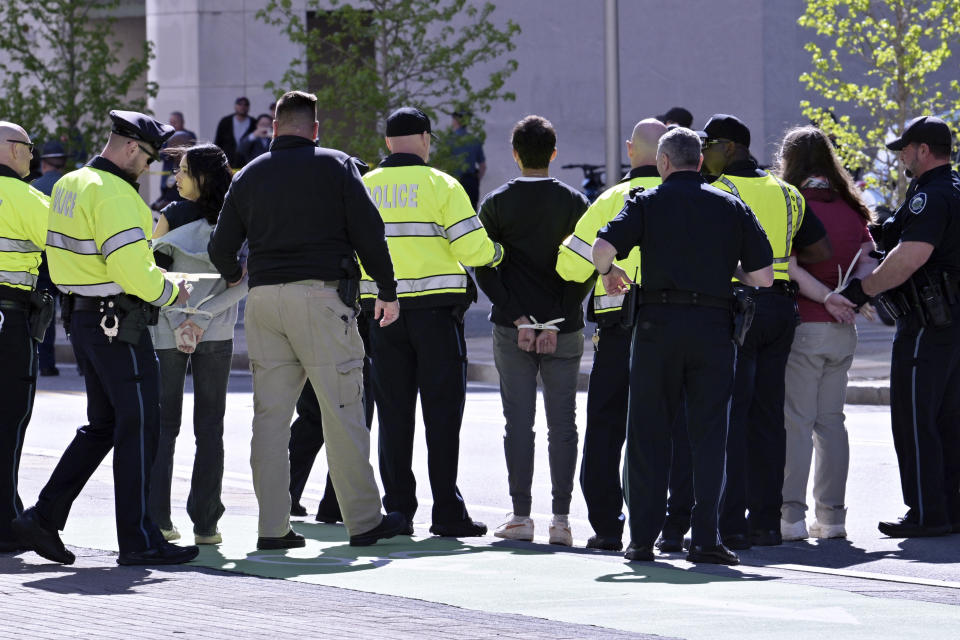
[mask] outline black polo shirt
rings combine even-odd
[[[773,255],[768,239],[756,218],[747,206],[735,196],[708,185],[699,173],[694,171],[680,171],[672,174],[659,186],[632,196],[619,215],[598,233],[598,237],[610,242],[616,249],[618,258],[624,259],[634,246],[639,246],[641,254],[641,281],[645,290],[672,290],[687,291],[719,297],[729,297],[731,293],[731,280],[739,261],[745,271],[756,271],[772,264]]]
[[[899,242],[923,242],[933,245],[934,249],[925,266],[932,269],[960,273],[960,177],[947,164],[930,170],[915,179],[908,190],[904,203],[884,225],[884,246],[888,251]]]

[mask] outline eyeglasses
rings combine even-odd
[[[702,145],[701,150],[704,151],[711,147],[716,145],[720,143],[727,143],[731,142],[730,140],[719,138],[705,141]]]
[[[156,160],[155,152],[146,148],[142,144],[137,143],[137,145],[141,151],[142,151],[149,157],[147,164],[150,164]]]
[[[35,143],[20,140],[12,139],[7,139],[6,142],[14,143],[23,145],[28,147],[29,151],[32,153],[35,147]]]

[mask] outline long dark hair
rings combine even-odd
[[[204,217],[211,225],[216,223],[227,191],[230,185],[232,178],[226,155],[218,146],[207,143],[186,147],[181,147],[168,150],[167,154],[179,160],[185,156],[189,173],[197,182],[200,194],[196,202],[204,212]]]
[[[785,134],[777,159],[779,175],[790,184],[800,188],[807,179],[814,176],[820,176],[826,179],[834,191],[867,222],[874,222],[874,214],[863,200],[850,175],[843,166],[838,157],[831,141],[823,131],[813,126],[805,126],[792,129]]]

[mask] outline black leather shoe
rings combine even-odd
[[[632,542],[630,542],[624,555],[624,558],[630,561],[654,561],[655,558],[653,548],[649,546],[639,546]]]
[[[382,518],[381,522],[374,528],[364,533],[350,536],[349,546],[369,546],[375,544],[378,540],[390,538],[402,533],[407,525],[407,519],[401,512],[390,512]]]
[[[117,563],[124,566],[143,565],[165,565],[182,564],[194,560],[199,553],[199,547],[194,545],[188,546],[180,546],[164,541],[159,545],[161,546],[141,551],[121,553],[117,559]]]
[[[287,534],[281,537],[259,537],[257,543],[257,550],[269,550],[305,547],[305,538],[291,529]]]
[[[30,549],[26,547],[18,541],[14,540],[0,539],[0,553],[16,553],[30,551]]]
[[[302,517],[307,516],[307,511],[301,504],[297,503],[291,503],[290,515],[294,517]]]
[[[341,514],[333,514],[325,513],[318,511],[315,517],[315,521],[327,524],[334,524],[343,520]]]
[[[892,538],[932,537],[946,535],[952,532],[953,528],[950,524],[936,525],[922,525],[906,518],[901,518],[896,522],[879,522],[878,527],[879,531]]]
[[[740,562],[738,556],[722,544],[713,546],[693,545],[690,549],[686,558],[688,562],[697,563],[707,563],[729,565],[738,565]]]
[[[782,544],[782,533],[778,530],[757,530],[750,533],[750,541],[753,546],[777,546]]]
[[[11,525],[14,532],[21,545],[34,551],[39,555],[53,562],[69,565],[74,563],[75,555],[66,549],[57,530],[44,525],[34,507],[30,507],[13,521]]]
[[[487,533],[487,526],[483,523],[474,521],[469,518],[461,522],[446,524],[433,524],[429,531],[436,536],[460,538],[463,537],[480,537]]]
[[[655,547],[660,551],[666,553],[683,551],[683,547],[684,539],[682,535],[678,536],[671,534],[663,534],[663,532],[656,542]]]
[[[733,534],[722,537],[722,544],[729,549],[736,550],[745,550],[750,549],[752,545],[751,542],[750,537],[744,534]]]
[[[41,367],[39,372],[42,377],[52,377],[60,375],[59,369],[55,366],[51,367]]]
[[[414,535],[414,526],[412,520],[408,519],[406,525],[401,531],[399,535],[403,535],[412,536]]]
[[[594,535],[587,539],[586,548],[613,551],[619,551],[623,549],[622,540],[618,537]]]

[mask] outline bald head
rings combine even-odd
[[[30,163],[32,156],[30,145],[31,141],[26,131],[20,126],[12,122],[0,121],[0,164],[6,165],[22,177],[26,177],[29,173]]]
[[[654,118],[647,118],[637,123],[634,128],[631,140],[627,141],[627,148],[632,167],[648,165],[656,165],[656,159],[659,140],[668,130],[666,125]]]

